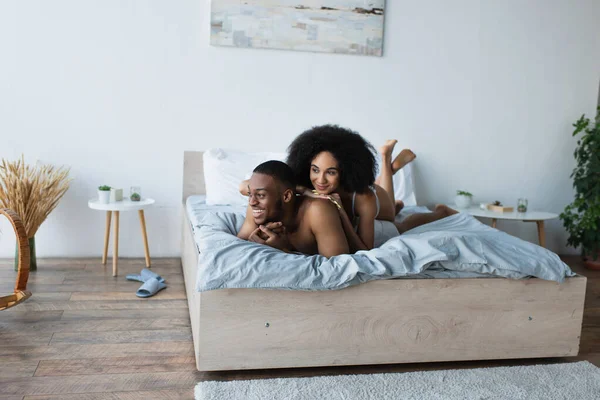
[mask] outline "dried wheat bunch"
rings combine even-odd
[[[69,170],[62,167],[57,168],[50,165],[36,166],[26,165],[22,156],[21,160],[10,162],[3,159],[0,168],[0,207],[14,210],[22,218],[28,238],[32,238],[50,213],[57,206],[59,201],[68,189],[72,179],[68,178]]]

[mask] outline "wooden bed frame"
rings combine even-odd
[[[315,292],[249,289],[226,289],[203,292],[195,291],[198,253],[185,207],[185,199],[191,194],[205,194],[201,152],[184,152],[182,263],[190,314],[197,368],[204,371],[423,362],[576,356],[579,350],[587,278],[580,276],[569,278],[562,284],[539,279],[515,280],[493,278],[463,279],[406,279],[374,281],[340,290]]]

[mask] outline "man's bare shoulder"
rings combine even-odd
[[[318,253],[326,257],[349,253],[349,248],[342,224],[339,212],[337,208],[333,203],[326,199],[312,199],[307,205],[303,220],[313,234],[318,248]]]
[[[305,213],[307,217],[312,218],[320,218],[331,215],[339,216],[337,208],[332,202],[326,199],[314,198],[306,198],[303,205],[305,208]]]

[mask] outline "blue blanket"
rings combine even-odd
[[[553,252],[482,224],[471,216],[461,213],[421,226],[389,240],[380,247],[350,255],[342,255],[329,258],[285,253],[267,246],[253,243],[238,239],[235,235],[243,223],[244,214],[233,212],[209,212],[204,214],[195,222],[194,233],[200,254],[197,290],[202,291],[226,288],[259,288],[305,290],[330,290],[343,288],[372,280],[418,276],[422,277],[432,270],[449,272],[448,276],[474,277],[489,276],[519,279],[533,276],[541,279],[563,282],[566,277],[575,275],[565,263]]]

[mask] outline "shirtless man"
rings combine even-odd
[[[349,247],[339,214],[333,202],[304,196],[296,196],[295,191],[296,184],[293,172],[287,164],[279,161],[268,161],[256,167],[248,183],[249,203],[244,223],[237,236],[242,239],[270,246],[286,252],[295,251],[310,255],[319,254],[328,257],[349,253]],[[457,212],[440,204],[433,213],[415,214],[408,217],[401,223],[395,223],[397,229],[400,234],[418,226],[444,218]]]
[[[301,196],[297,197],[295,193],[296,186],[293,172],[287,164],[279,161],[268,161],[255,168],[253,174],[248,183],[249,203],[244,223],[237,237],[254,242],[268,245],[286,252],[297,251],[306,254],[320,254],[327,257],[348,253],[349,247],[336,206],[331,202],[320,199]]]

